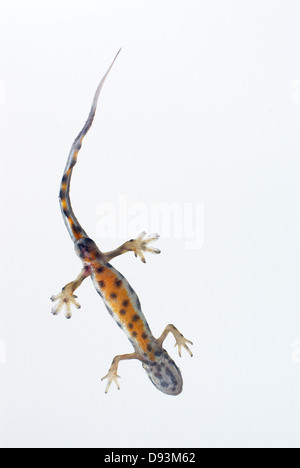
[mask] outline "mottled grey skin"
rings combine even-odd
[[[181,373],[179,369],[167,352],[163,348],[163,354],[161,359],[157,358],[156,362],[149,364],[143,364],[143,367],[148,375],[149,378],[156,388],[165,393],[169,395],[178,395],[182,392],[183,386],[183,381]]]

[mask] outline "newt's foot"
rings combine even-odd
[[[53,307],[51,311],[53,315],[58,315],[61,311],[64,305],[66,309],[65,312],[66,319],[70,319],[72,316],[71,307],[72,303],[77,309],[81,308],[80,304],[76,301],[77,297],[78,296],[74,295],[72,290],[66,285],[58,295],[55,295],[50,298],[52,302],[57,302],[57,304]]]
[[[191,351],[187,345],[187,343],[193,345],[193,343],[185,338],[173,324],[169,324],[165,329],[160,338],[158,338],[157,342],[161,347],[168,334],[172,333],[175,339],[176,343],[175,342],[175,347],[178,346],[178,351],[180,358],[181,356],[181,350],[183,346],[186,349],[192,358],[193,355]]]
[[[190,355],[192,358],[193,354],[192,352],[187,345],[187,343],[191,345],[193,345],[193,343],[185,338],[181,333],[177,333],[179,334],[174,335],[176,340],[175,347],[178,346],[178,351],[180,358],[181,356],[181,351],[182,347],[184,347]]]
[[[135,240],[129,241],[130,246],[130,250],[132,250],[137,258],[139,256],[142,262],[146,264],[146,260],[144,254],[145,252],[149,252],[153,254],[160,254],[161,252],[158,248],[150,247],[149,246],[150,243],[158,240],[160,236],[157,234],[150,235],[146,237],[146,233],[144,230]]]
[[[106,379],[108,379],[108,381],[105,392],[107,394],[112,383],[114,381],[118,389],[119,390],[120,390],[120,386],[118,381],[119,380],[117,379],[122,377],[118,376],[116,370],[115,370],[111,368],[106,376],[105,376],[100,380],[102,381]]]

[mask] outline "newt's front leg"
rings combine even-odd
[[[73,294],[75,290],[79,287],[86,278],[90,276],[91,271],[88,267],[84,267],[78,277],[74,281],[69,283],[63,287],[62,291],[58,294],[51,297],[52,302],[58,302],[52,309],[52,315],[58,315],[63,307],[64,305],[66,308],[65,315],[67,319],[70,319],[72,315],[71,308],[72,303],[78,309],[80,309],[80,304],[76,301],[77,297]]]
[[[158,248],[150,247],[149,244],[158,240],[160,235],[156,234],[150,235],[146,237],[146,232],[142,232],[137,238],[126,242],[118,248],[112,251],[103,254],[104,260],[107,262],[109,262],[114,258],[125,253],[132,251],[136,257],[140,257],[143,263],[147,263],[145,258],[144,253],[147,252],[155,254],[159,254],[162,252]]]

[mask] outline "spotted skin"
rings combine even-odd
[[[155,360],[154,351],[149,349],[152,343],[153,336],[145,317],[141,309],[140,302],[136,294],[124,276],[108,263],[102,265],[103,269],[102,273],[95,272],[92,268],[92,279],[96,289],[102,298],[109,312],[125,333],[133,345],[134,349],[142,355],[147,355],[147,359],[151,361]]]
[[[74,292],[87,277],[91,277],[96,290],[103,300],[107,309],[117,324],[126,334],[134,349],[132,354],[119,355],[114,358],[108,373],[102,380],[108,379],[106,390],[107,393],[113,380],[119,389],[117,370],[120,361],[134,359],[141,361],[144,368],[154,386],[164,393],[171,395],[177,395],[181,393],[183,384],[180,370],[162,346],[167,335],[171,332],[174,336],[180,353],[182,345],[192,355],[187,345],[192,343],[184,338],[173,325],[168,325],[158,340],[153,336],[148,323],[142,311],[139,299],[134,290],[125,277],[111,265],[110,261],[114,258],[127,252],[133,252],[145,263],[144,252],[161,253],[158,249],[149,246],[150,243],[156,241],[159,236],[155,235],[145,238],[145,233],[127,242],[114,251],[106,253],[101,252],[95,243],[84,231],[74,214],[70,199],[70,184],[73,170],[84,138],[91,126],[94,119],[98,100],[103,84],[115,61],[120,50],[98,86],[88,118],[83,128],[73,143],[67,162],[61,183],[59,197],[62,214],[67,228],[75,247],[75,251],[83,264],[82,270],[76,280],[66,285],[58,295],[51,297],[52,301],[57,303],[52,310],[53,315],[57,315],[65,305],[67,318],[71,318],[71,304],[80,308]]]

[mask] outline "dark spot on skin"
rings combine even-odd
[[[110,294],[111,299],[116,299],[117,298],[117,294],[113,292],[113,293]]]
[[[77,247],[80,252],[81,253],[86,252],[86,248],[85,247],[81,242],[80,240],[77,244]]]
[[[136,337],[137,336],[137,332],[135,331],[133,331],[132,334],[133,337]]]
[[[155,351],[154,354],[156,357],[159,357],[163,354],[162,351]]]
[[[62,179],[62,182],[60,183],[64,184],[67,183],[68,179],[68,176],[69,175],[65,174]]]
[[[148,345],[147,348],[150,353],[152,350],[152,346],[150,345]]]
[[[121,315],[125,315],[126,314],[126,310],[122,309],[121,308],[120,313]]]
[[[117,288],[121,287],[122,283],[122,280],[118,279],[116,279],[115,282],[116,287],[119,287]]]
[[[139,320],[141,318],[136,314],[132,317],[132,321],[135,322]]]
[[[129,329],[133,329],[134,328],[132,323],[129,323],[128,326]]]
[[[72,227],[74,232],[78,233],[81,232],[81,228],[79,226],[73,225]]]
[[[63,213],[64,213],[66,217],[69,217],[70,213],[68,209],[63,209]]]
[[[102,265],[101,267],[98,267],[96,271],[98,272],[96,273],[103,273],[105,269]]]
[[[167,382],[163,381],[161,381],[160,384],[163,388],[167,388],[169,385]]]
[[[76,147],[77,151],[81,151],[80,150],[82,146],[82,145],[80,142],[76,144]]]
[[[157,372],[153,375],[158,379],[161,380],[162,378],[162,374],[161,374]]]
[[[66,196],[66,190],[62,189],[60,191],[60,195],[59,195],[61,199],[64,199]]]
[[[75,166],[77,161],[75,160],[77,159],[74,159],[71,161],[70,168],[71,169]]]
[[[124,300],[122,304],[124,307],[128,307],[129,305],[129,301],[128,300]]]
[[[170,370],[169,368],[166,368],[166,372],[165,370],[166,373],[170,378],[174,386],[175,384],[175,387],[178,383],[177,380],[174,375]]]
[[[143,340],[144,339],[148,339],[146,338],[148,337],[146,333],[144,332],[142,335]]]
[[[104,281],[100,281],[99,284],[99,285],[101,288],[105,288],[105,282]]]

